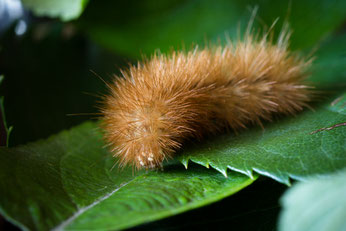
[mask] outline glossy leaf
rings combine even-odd
[[[181,164],[170,163],[162,171],[134,172],[131,168],[119,169],[118,165],[113,166],[116,160],[112,158],[103,146],[101,135],[95,123],[89,122],[61,133],[46,140],[15,148],[0,148],[0,211],[4,217],[25,230],[47,230],[51,229],[60,230],[86,230],[112,230],[130,227],[145,222],[151,221],[186,211],[221,199],[236,192],[254,181],[244,175],[233,173],[227,178],[215,171],[211,171],[198,166],[186,171]]]

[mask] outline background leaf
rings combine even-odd
[[[83,11],[85,7],[88,2],[88,0],[22,0],[23,3],[25,7],[31,10],[38,16],[40,16],[57,17],[64,21],[68,21],[79,17]]]
[[[344,170],[335,174],[311,179],[307,182],[300,182],[286,192],[281,200],[283,208],[280,219],[279,230],[284,231],[296,231],[300,230],[311,231],[336,230],[346,230],[346,196],[346,171]]]
[[[92,1],[81,18],[78,24],[89,36],[93,40],[117,53],[140,59],[141,54],[150,55],[159,48],[161,52],[166,52],[173,48],[177,49],[185,45],[188,49],[192,44],[204,45],[210,41],[224,40],[226,34],[235,39],[239,34],[239,27],[243,32],[248,23],[253,9],[258,6],[258,12],[255,22],[256,28],[270,27],[276,19],[280,19],[275,29],[278,33],[286,19],[293,30],[291,49],[303,49],[310,48],[341,25],[345,18],[346,2],[341,0],[304,1],[246,0],[237,0],[233,1],[223,0],[210,1],[206,0],[181,0],[159,1],[147,0],[139,2],[135,0],[117,2],[117,7],[114,7],[114,0]]]
[[[78,229],[111,230],[130,227],[137,224],[162,218],[211,203],[234,193],[253,182],[253,180],[239,174],[233,173],[227,178],[216,172],[199,167],[195,167],[187,171],[179,164],[166,165],[164,171],[134,172],[130,167],[120,170],[117,166],[111,171],[115,161],[103,147],[101,136],[95,123],[89,122],[50,138],[39,142],[15,148],[0,148],[0,212],[9,220],[23,229],[37,230],[60,229],[74,230]]]
[[[322,93],[331,92],[335,92],[341,89],[346,87],[346,32],[342,33],[336,33],[328,39],[323,41],[318,48],[317,52],[315,54],[315,59],[312,66],[311,71],[312,72],[309,81],[313,82],[314,86],[318,88],[322,89]]]

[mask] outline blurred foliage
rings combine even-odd
[[[219,0],[215,1],[203,0],[182,0],[160,1],[151,0],[139,1],[133,0],[120,2],[116,7],[113,0],[91,1],[89,6],[78,22],[80,27],[96,42],[118,53],[137,58],[142,54],[151,55],[157,48],[162,52],[166,52],[173,48],[189,47],[193,44],[204,45],[210,41],[224,40],[226,34],[233,38],[238,37],[247,25],[254,9],[258,6],[258,14],[256,15],[255,28],[269,28],[275,20],[279,19],[275,29],[276,33],[280,31],[283,23],[287,21],[293,29],[292,42],[292,49],[302,49],[311,48],[322,38],[328,35],[339,26],[345,19],[346,2],[338,0],[324,1],[307,0],[303,1],[247,0]]]
[[[284,231],[298,231],[302,230],[307,231],[322,231],[329,230],[331,231],[346,230],[346,183],[346,170],[337,173],[324,176],[315,177],[307,182],[300,182],[286,192],[281,200],[283,207],[283,211],[280,218],[279,230]]]
[[[4,105],[4,97],[1,97],[0,95],[0,146],[8,146],[10,134],[13,127],[11,126],[8,127],[6,120]],[[3,80],[4,78],[5,77],[0,75],[0,86]]]
[[[83,93],[89,93],[93,95],[106,93],[104,85],[90,70],[95,72],[107,81],[113,73],[118,74],[120,68],[126,68],[128,62],[133,62],[143,55],[149,55],[159,48],[163,53],[173,48],[189,47],[194,43],[203,46],[209,41],[223,40],[226,34],[233,38],[237,37],[239,27],[242,31],[247,25],[254,8],[258,5],[258,11],[255,22],[255,28],[269,27],[277,18],[276,32],[280,31],[282,23],[287,20],[293,30],[292,47],[304,49],[309,53],[320,46],[320,41],[342,25],[346,8],[346,1],[272,1],[268,0],[256,1],[209,1],[181,0],[159,1],[150,0],[140,1],[119,1],[104,0],[100,1],[90,1],[80,19],[67,23],[39,18],[34,18],[28,21],[29,29],[23,36],[16,36],[12,29],[2,36],[0,42],[3,48],[0,54],[0,71],[7,76],[2,87],[6,101],[8,123],[15,125],[15,130],[9,144],[13,146],[42,138],[96,116],[66,116],[67,114],[86,113],[96,113],[97,98]],[[317,71],[323,81],[326,71]],[[345,57],[342,53],[342,49],[338,49],[339,57]],[[343,68],[344,62],[340,60],[339,68]],[[322,67],[325,70],[331,69]]]
[[[127,62],[126,58],[120,58],[105,51],[101,48],[91,43],[78,33],[73,25],[69,24],[65,25],[58,22],[36,22],[22,38],[10,33],[2,37],[1,43],[4,44],[4,48],[0,54],[1,72],[7,74],[2,86],[8,123],[15,126],[10,142],[12,146],[36,140],[77,124],[87,119],[97,117],[93,115],[84,115],[68,116],[69,114],[90,113],[96,113],[97,100],[99,99],[97,95],[105,90],[104,83],[94,74],[89,70],[92,70],[108,81],[112,74],[117,72]]]
[[[42,16],[57,17],[64,21],[66,21],[74,19],[79,17],[83,11],[85,7],[88,2],[88,0],[58,0],[60,1],[52,0],[22,0],[23,3],[26,8],[31,10],[38,16]]]

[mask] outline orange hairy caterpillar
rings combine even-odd
[[[304,59],[289,51],[288,46],[289,32],[285,29],[280,35],[276,43],[266,34],[259,39],[247,32],[244,41],[238,41],[236,45],[230,42],[224,47],[219,46],[209,47],[202,49],[196,48],[189,52],[175,51],[168,55],[156,54],[150,59],[129,68],[122,72],[124,78],[115,78],[113,83],[109,86],[110,94],[104,98],[102,109],[105,138],[112,149],[114,156],[118,156],[122,165],[130,164],[138,168],[153,168],[160,167],[164,159],[171,157],[187,138],[200,137],[204,134],[214,132],[227,127],[236,130],[252,123],[261,124],[261,120],[271,120],[274,113],[287,114],[294,114],[306,107],[312,96],[308,86],[304,84],[307,74],[307,67],[311,64],[311,59]]]

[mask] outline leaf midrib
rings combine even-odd
[[[52,231],[59,231],[63,230],[77,218],[85,212],[92,208],[98,204],[102,202],[110,197],[122,188],[129,184],[133,181],[137,179],[138,178],[135,178],[123,184],[116,188],[112,191],[101,197],[89,205],[79,209],[71,216],[66,220],[61,223],[52,229]]]

